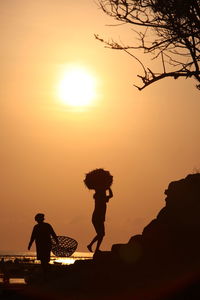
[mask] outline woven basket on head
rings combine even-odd
[[[53,238],[52,239],[52,250],[51,250],[55,256],[60,257],[68,257],[72,255],[75,251],[76,250],[78,245],[77,241],[69,237],[65,236],[57,236],[59,243],[59,245],[58,246]]]
[[[111,187],[113,181],[113,177],[110,173],[110,172],[105,170],[101,168],[100,168],[89,172],[90,173],[87,173],[85,178],[84,181],[84,182],[88,189],[102,189],[100,188],[107,189]]]

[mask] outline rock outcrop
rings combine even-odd
[[[132,236],[126,245],[113,245],[112,249],[112,253],[120,260],[128,261],[133,263],[140,260],[152,260],[156,263],[164,262],[168,263],[173,261],[173,264],[195,263],[200,263],[200,174],[192,174],[183,179],[176,181],[170,183],[167,190],[165,190],[166,197],[165,200],[166,205],[161,210],[155,219],[150,222],[144,229],[141,235]]]

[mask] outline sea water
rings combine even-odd
[[[1,261],[13,263],[19,262],[17,263],[29,263],[38,264],[41,262],[36,259],[36,253],[34,252],[22,252],[4,251],[0,251],[0,261]],[[50,264],[69,265],[73,264],[76,260],[85,260],[92,259],[93,255],[92,253],[86,252],[74,252],[73,256],[67,257],[57,257],[53,255],[51,257]],[[10,278],[9,283],[12,284],[25,284],[24,278]],[[3,282],[3,274],[0,274],[0,284],[4,283]]]
[[[41,262],[37,261],[36,254],[36,252],[30,252],[32,251],[27,252],[23,252],[5,251],[1,251],[0,249],[0,262],[2,259],[6,262],[7,261],[12,261],[12,262],[16,261],[25,262],[35,263],[39,263]],[[69,257],[57,257],[52,254],[51,257],[50,264],[54,264],[55,263],[59,264],[68,265],[72,264],[77,260],[81,260],[92,259],[93,255],[92,253],[88,252],[75,252]]]

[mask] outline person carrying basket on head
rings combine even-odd
[[[95,229],[96,233],[96,235],[92,240],[87,246],[87,247],[90,252],[93,252],[92,247],[95,242],[97,242],[95,253],[99,251],[100,251],[100,246],[105,235],[105,219],[107,204],[112,196],[113,198],[113,193],[110,187],[112,183],[112,177],[109,172],[102,169],[96,169],[86,175],[86,179],[84,181],[86,185],[89,189],[94,189],[95,191],[94,195],[93,196],[95,203],[94,210],[92,216],[92,223]]]

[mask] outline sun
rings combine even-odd
[[[77,107],[82,107],[90,105],[93,100],[95,99],[96,95],[96,82],[95,77],[90,74],[89,71],[81,67],[73,66],[66,69],[63,74],[58,86],[58,96],[61,101],[66,104]]]

